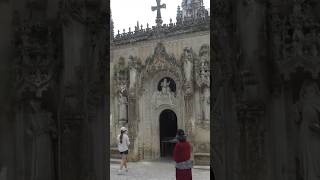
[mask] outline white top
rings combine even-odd
[[[119,134],[117,138],[118,142],[118,150],[121,152],[127,151],[128,149],[128,147],[130,144],[129,138],[127,134],[123,134],[122,141],[122,143],[120,143],[120,136]]]

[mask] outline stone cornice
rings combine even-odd
[[[133,43],[136,42],[150,40],[160,39],[166,37],[176,36],[182,34],[197,32],[210,30],[210,17],[205,17],[207,18],[195,19],[188,21],[184,21],[183,23],[179,24],[172,24],[166,25],[166,24],[160,27],[156,27],[144,29],[137,30],[133,32],[124,33],[120,34],[119,33],[116,35],[111,43],[111,46],[115,46]]]

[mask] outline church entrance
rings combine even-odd
[[[177,117],[174,111],[167,109],[162,111],[159,118],[160,124],[160,154],[161,158],[171,158],[172,156],[173,151],[175,143],[175,139],[177,128]]]

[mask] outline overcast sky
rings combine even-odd
[[[155,25],[156,11],[151,11],[151,6],[156,6],[156,0],[111,0],[111,6],[112,18],[114,22],[114,33],[117,34],[119,29],[121,34],[124,28],[127,33],[130,26],[133,32],[138,20],[140,25],[142,24],[145,29],[148,22],[150,28]],[[169,24],[171,17],[174,24],[176,21],[176,17],[177,9],[178,5],[181,6],[182,0],[161,0],[161,4],[166,3],[166,9],[161,9],[161,13],[162,19],[164,24]],[[204,0],[204,5],[208,10],[210,7],[210,0]]]

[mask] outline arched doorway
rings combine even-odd
[[[172,156],[173,149],[175,144],[175,139],[177,128],[177,117],[174,111],[173,111],[169,109],[164,109],[160,114],[159,120],[160,126],[160,157],[163,158],[168,158]]]

